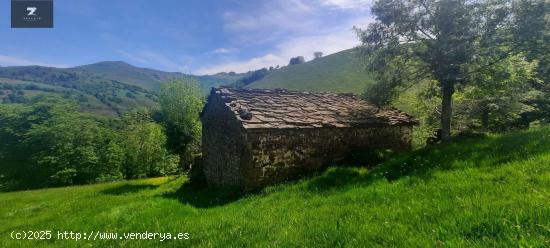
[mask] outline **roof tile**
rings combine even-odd
[[[419,123],[414,117],[394,108],[379,108],[367,102],[352,94],[346,93],[319,93],[290,91],[278,89],[269,90],[257,89],[237,89],[222,87],[213,89],[211,93],[216,97],[220,97],[233,112],[246,129],[269,128],[303,128],[336,127],[340,128],[362,126],[360,127],[379,126],[412,125]]]

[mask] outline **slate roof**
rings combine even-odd
[[[338,128],[353,127],[405,126],[418,124],[418,120],[407,114],[394,108],[379,108],[350,93],[333,93],[325,92],[321,93],[289,91],[280,89],[236,89],[224,87],[212,89],[211,96],[220,97],[246,129],[269,128],[307,128],[334,127]]]

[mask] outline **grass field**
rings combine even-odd
[[[324,91],[341,92],[349,92],[359,94],[364,93],[366,87],[373,82],[372,76],[365,69],[354,49],[349,49],[301,64],[285,67],[272,72],[262,79],[247,86],[249,88],[282,88],[290,90],[307,91],[315,91],[320,92]]]
[[[503,135],[462,138],[451,144],[440,145],[397,156],[371,170],[359,167],[334,167],[301,180],[267,188],[257,193],[241,196],[227,190],[194,189],[187,184],[185,177],[171,178],[159,178],[83,186],[5,193],[0,194],[0,247],[153,247],[161,245],[169,247],[193,246],[202,247],[440,247],[550,247],[550,128],[546,127]],[[80,232],[189,232],[189,240],[79,240],[57,240],[57,230]],[[10,233],[14,231],[52,230],[54,234],[51,240],[11,240]]]

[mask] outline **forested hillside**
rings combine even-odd
[[[77,100],[58,96],[53,90],[57,90],[61,87],[44,84],[40,86],[50,94],[18,95],[18,101],[0,104],[0,191],[81,184],[173,174],[186,169],[197,149],[200,132],[198,117],[203,101],[201,91],[195,82],[187,81],[171,81],[162,85],[158,94],[159,102],[157,107],[138,106],[118,116],[108,116],[82,111]],[[26,88],[31,92],[40,90]]]
[[[157,93],[162,83],[175,79],[189,79],[197,81],[205,93],[210,87],[231,83],[242,77],[242,74],[222,74],[198,76],[179,73],[164,72],[150,69],[136,67],[120,61],[109,61],[66,69],[36,66],[0,67],[0,102],[23,102],[23,96],[31,96],[39,94],[55,95],[78,101],[82,109],[89,112],[115,116],[139,107],[151,107],[158,106],[158,98]]]

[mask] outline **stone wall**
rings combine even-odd
[[[339,163],[354,152],[364,153],[367,149],[386,148],[397,150],[410,150],[413,122],[408,122],[404,125],[393,125],[369,119],[365,119],[362,127],[356,127],[344,125],[340,127],[327,125],[314,126],[310,125],[301,126],[285,124],[286,128],[280,127],[258,128],[252,121],[262,116],[257,113],[261,108],[253,108],[247,113],[254,115],[249,119],[243,119],[242,114],[234,107],[245,102],[236,103],[230,94],[219,94],[215,91],[210,96],[201,116],[203,124],[202,146],[203,166],[204,173],[209,185],[220,186],[239,186],[246,190],[256,189],[292,178]],[[378,125],[375,127],[365,127],[367,120],[369,125]]]
[[[203,125],[202,132],[202,146],[203,168],[205,176],[209,185],[216,185],[220,186],[229,185],[242,185],[241,166],[241,156],[245,147],[242,126],[233,113],[219,97],[211,96],[209,99],[201,117]]]
[[[248,129],[246,136],[246,148],[243,152],[241,168],[243,177],[243,186],[247,189],[257,188],[282,181],[290,178],[294,178],[302,174],[321,169],[326,166],[344,160],[352,151],[382,148],[388,148],[396,150],[410,150],[412,134],[412,126],[395,126],[393,127],[353,128],[315,128],[293,129]]]

